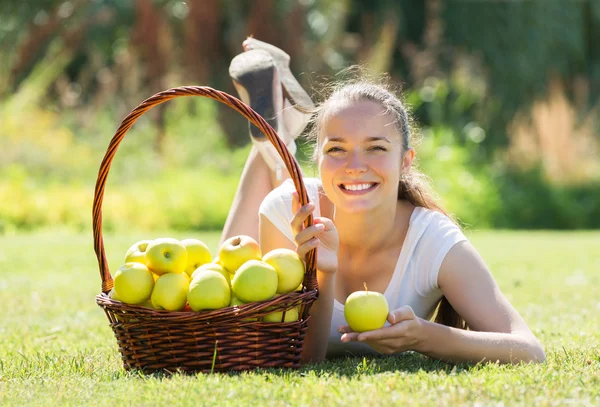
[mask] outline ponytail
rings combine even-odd
[[[451,219],[454,223],[458,225],[455,219],[444,210],[437,202],[437,198],[432,191],[426,176],[413,167],[408,174],[403,175],[399,184],[398,199],[409,201],[412,205],[422,207],[442,213]],[[467,323],[456,311],[449,302],[446,297],[442,297],[437,307],[434,319],[434,322],[451,327],[462,329],[468,329]]]

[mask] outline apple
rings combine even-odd
[[[127,250],[125,258],[125,263],[132,262],[136,262],[146,264],[145,253],[149,244],[153,241],[149,240],[143,240],[134,244]]]
[[[178,240],[171,238],[160,238],[151,242],[146,249],[146,263],[149,269],[156,274],[161,275],[168,273],[181,273],[185,271],[187,264],[187,250]]]
[[[233,307],[238,306],[246,304],[246,303],[237,298],[234,294],[231,295],[231,299],[229,305],[231,307]],[[259,318],[246,318],[241,320],[243,322],[254,322],[259,321]]]
[[[232,291],[240,300],[247,303],[250,302],[267,300],[271,298],[276,294],[278,283],[277,271],[271,265],[259,260],[247,260],[236,272],[231,282]]]
[[[291,322],[299,320],[299,307],[294,307],[294,308],[287,310],[284,317],[283,322]],[[262,321],[265,322],[282,322],[283,310],[278,312],[274,312],[263,316]]]
[[[231,283],[230,278],[231,278],[229,273],[219,264],[212,263],[208,263],[199,267],[193,272],[191,276],[192,280],[193,280],[196,274],[206,270],[210,270],[218,272],[223,275],[227,281],[230,287]]]
[[[261,260],[262,255],[261,250],[259,245],[252,237],[244,235],[238,235],[225,240],[220,247],[218,256],[219,262],[230,274],[234,274],[244,263],[250,260]]]
[[[150,298],[154,287],[154,280],[150,271],[143,263],[131,262],[123,265],[116,272],[114,278],[114,292],[119,300],[128,304],[141,304]]]
[[[188,289],[189,289],[189,279],[185,273],[167,273],[160,276],[156,282],[151,297],[153,308],[161,310],[177,311],[183,309],[186,305]]]
[[[277,293],[284,294],[294,291],[303,280],[305,271],[304,263],[303,262],[295,251],[284,248],[279,248],[270,251],[263,256],[262,260],[273,267],[276,271],[278,276],[278,284]]]
[[[185,271],[190,276],[199,267],[204,264],[212,262],[212,256],[209,249],[207,245],[201,241],[196,239],[185,239],[180,242],[186,249],[187,253],[187,263]]]
[[[387,300],[384,295],[378,292],[369,291],[364,283],[365,291],[358,291],[354,292],[347,297],[344,307],[344,315],[349,327],[356,332],[363,332],[382,328],[385,324],[389,311]]]
[[[189,286],[187,296],[187,300],[190,306],[193,311],[199,311],[209,309],[219,309],[229,306],[231,293],[229,284],[224,276],[220,272],[211,270],[201,270],[199,269]]]
[[[246,304],[234,295],[232,294],[230,298],[230,302],[229,305],[230,307],[242,305]]]
[[[123,302],[117,295],[115,291],[114,287],[109,291],[108,296],[109,298],[113,300]]]

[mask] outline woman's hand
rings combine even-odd
[[[338,257],[339,237],[336,227],[330,219],[323,217],[314,217],[312,226],[305,228],[303,224],[306,219],[315,209],[314,203],[309,203],[300,209],[299,198],[297,192],[293,192],[292,210],[295,214],[290,223],[295,236],[294,238],[297,246],[297,254],[304,260],[306,260],[306,254],[317,246],[317,270],[327,273],[336,273],[338,265]]]
[[[389,313],[387,320],[392,325],[379,329],[360,333],[354,332],[347,326],[343,326],[339,328],[339,332],[343,334],[340,340],[344,343],[355,341],[366,343],[376,351],[385,354],[392,354],[408,350],[419,351],[420,347],[424,340],[423,335],[423,320],[415,316],[413,309],[408,304]]]

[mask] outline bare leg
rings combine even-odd
[[[284,168],[282,172],[282,179],[278,181],[275,176],[274,172],[270,169],[255,146],[253,146],[245,165],[222,233],[220,244],[225,240],[230,237],[238,235],[247,235],[259,242],[259,208],[263,200],[269,192],[282,183],[285,179],[290,178],[289,172]]]

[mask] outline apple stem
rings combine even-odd
[[[368,291],[368,290],[366,282],[363,282],[363,287],[364,285],[365,291],[369,292]]]

